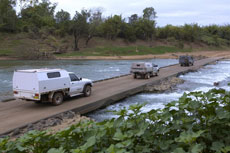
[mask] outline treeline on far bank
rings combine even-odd
[[[201,26],[197,24],[186,24],[182,26],[178,26],[168,25],[164,27],[158,27],[156,21],[156,10],[152,7],[148,7],[143,10],[143,14],[140,16],[134,14],[127,18],[122,17],[122,15],[112,15],[104,18],[100,9],[82,10],[79,13],[78,10],[72,18],[69,12],[62,10],[55,13],[56,5],[58,4],[52,3],[48,0],[42,0],[41,2],[37,0],[28,1],[24,0],[0,0],[0,32],[5,33],[28,33],[31,39],[47,40],[47,37],[52,36],[56,38],[62,38],[68,36],[73,37],[73,50],[79,50],[79,40],[84,39],[86,48],[92,37],[101,37],[110,40],[114,40],[118,38],[121,38],[128,42],[134,42],[138,40],[150,41],[163,40],[182,42],[179,47],[183,48],[183,42],[201,43],[211,46],[221,47],[222,46],[230,46],[230,25],[225,25],[221,26],[217,25]],[[15,6],[20,7],[20,12],[16,14]],[[44,44],[48,42],[40,42]]]

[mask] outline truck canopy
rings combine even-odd
[[[54,90],[63,89],[63,87],[68,88],[70,87],[70,79],[67,71],[66,70],[58,69],[31,69],[29,70],[17,70],[14,72],[13,79],[13,90],[20,91],[24,91],[36,93],[43,93],[48,92]]]
[[[146,62],[138,62],[136,63],[132,63],[131,69],[132,68],[146,68],[151,67],[154,65],[152,63]]]

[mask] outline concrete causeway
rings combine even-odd
[[[142,92],[146,86],[151,84],[155,84],[162,80],[166,79],[173,76],[177,76],[184,73],[197,70],[203,66],[221,59],[224,57],[217,57],[215,58],[208,58],[196,61],[195,60],[194,66],[186,67],[180,67],[179,64],[166,67],[160,69],[159,76],[148,79],[133,79],[132,75],[129,75],[118,78],[111,79],[95,83],[92,89],[92,95],[89,97],[78,97],[65,101],[62,105],[58,106],[53,106],[47,103],[43,104],[37,104],[30,102],[20,100],[16,100],[4,103],[0,103],[0,135],[6,134],[12,131],[17,128],[22,128],[31,123],[35,123],[43,119],[47,119],[48,118],[64,112],[70,111],[70,110],[80,114],[84,114],[95,110],[101,107],[109,105],[129,96]]]

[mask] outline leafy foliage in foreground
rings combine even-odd
[[[45,132],[32,131],[14,141],[7,139],[0,139],[0,152],[6,153],[11,152],[18,153],[16,152],[51,153],[63,153],[67,152],[78,153],[101,152],[119,153],[132,152],[173,152],[177,153],[190,152],[194,153],[201,152],[221,152],[225,153],[230,152],[230,134],[229,130],[230,126],[230,92],[220,89],[214,89],[206,93],[200,92],[193,92],[188,94],[184,94],[178,101],[174,101],[166,105],[164,109],[153,110],[147,113],[142,113],[141,109],[144,105],[135,105],[130,107],[129,111],[125,109],[115,113],[120,116],[119,118],[97,123],[90,121],[84,121],[65,130],[54,134],[49,134]]]

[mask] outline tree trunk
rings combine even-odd
[[[87,47],[89,42],[93,37],[92,35],[88,35],[87,39],[86,40],[85,47]]]
[[[79,51],[78,45],[79,37],[76,32],[75,30],[74,35],[74,51]]]

